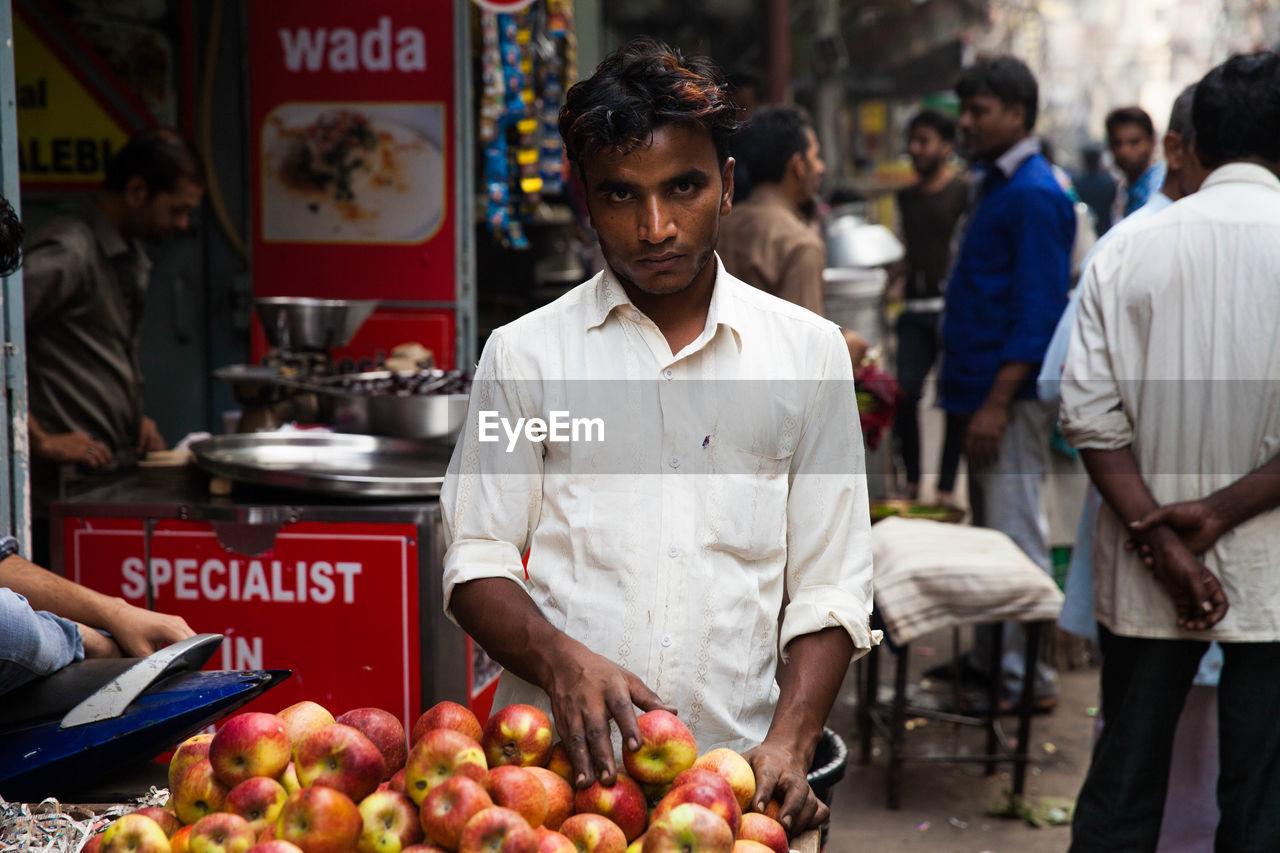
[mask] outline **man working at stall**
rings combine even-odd
[[[970,215],[947,286],[939,389],[942,409],[966,418],[965,453],[969,465],[971,506],[975,523],[1006,533],[1044,571],[1049,574],[1048,520],[1041,496],[1053,410],[1036,398],[1036,372],[1068,297],[1077,216],[1032,133],[1038,110],[1038,85],[1026,64],[1011,56],[982,59],[963,72],[955,87],[962,106],[959,126],[968,155],[980,165],[976,204]],[[1006,624],[1002,671],[1006,702],[1019,696],[1024,668],[1021,632],[1016,623]],[[986,679],[1002,677],[989,671],[991,631],[975,631],[975,651],[969,657],[970,668]],[[1036,702],[1042,710],[1057,703],[1057,676],[1047,666],[1037,665]]]
[[[769,106],[758,110],[735,138],[736,163],[742,163],[752,178],[752,188],[747,199],[735,203],[732,213],[723,220],[716,248],[727,272],[741,280],[820,315],[824,315],[824,270],[826,253],[822,237],[807,223],[802,209],[817,196],[825,170],[817,137],[808,116],[795,106]],[[854,332],[844,332],[854,366],[862,362],[868,343]]]
[[[0,537],[0,694],[83,658],[122,656],[145,656],[164,646],[194,634],[183,619],[145,610],[86,588],[29,563],[18,554],[19,546],[15,537]],[[23,228],[8,200],[0,198],[0,277],[7,276],[19,266]]]
[[[1086,271],[1061,386],[1063,435],[1078,448],[1102,500],[1093,568],[1102,665],[1102,713],[1105,719],[1073,820],[1073,852],[1154,850],[1160,830],[1176,724],[1209,641],[1218,640],[1224,657],[1218,688],[1219,811],[1215,850],[1245,853],[1275,850],[1280,833],[1280,732],[1274,720],[1280,691],[1280,580],[1275,571],[1280,553],[1280,351],[1274,343],[1280,316],[1276,269],[1280,269],[1280,56],[1269,52],[1231,58],[1198,82],[1192,102],[1195,153],[1210,173],[1197,192],[1130,227],[1099,250]],[[1136,537],[1150,564],[1125,545]]]
[[[199,159],[185,140],[173,130],[158,128],[145,131],[125,145],[108,163],[103,185],[87,218],[60,217],[33,238],[27,250],[24,276],[33,516],[36,522],[36,560],[48,560],[46,541],[48,504],[59,496],[61,468],[69,463],[91,471],[112,469],[166,445],[153,420],[143,414],[143,381],[139,360],[142,311],[151,265],[140,241],[162,241],[175,231],[186,228],[203,195],[204,178]]]
[[[721,217],[730,211],[734,174],[727,142],[737,123],[718,71],[707,59],[682,57],[650,39],[636,39],[569,91],[559,122],[569,155],[578,169],[607,267],[567,296],[492,333],[477,369],[468,424],[457,446],[441,500],[451,542],[444,563],[446,611],[505,668],[495,703],[530,702],[551,710],[581,786],[616,779],[611,720],[629,749],[639,746],[635,709],[675,708],[705,750],[718,745],[744,750],[757,775],[756,807],[778,799],[782,824],[795,833],[827,816],[805,780],[815,746],[852,654],[870,648],[871,556],[866,482],[849,357],[837,326],[727,275],[714,253]],[[546,420],[559,407],[602,416],[606,442],[487,442],[476,423],[490,413]]]

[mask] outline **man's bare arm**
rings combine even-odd
[[[144,657],[165,646],[195,634],[181,617],[154,612],[131,605],[122,598],[108,596],[68,580],[36,565],[14,554],[0,562],[0,586],[7,587],[24,596],[35,610],[45,610],[84,625],[108,631],[125,655]]]
[[[837,695],[853,652],[853,642],[844,628],[830,628],[795,638],[787,647],[789,660],[780,672],[780,695],[768,733],[762,744],[746,753],[756,775],[757,785],[754,807],[762,811],[771,799],[782,800],[778,818],[790,834],[822,823],[828,817],[828,808],[816,798],[807,782],[807,774],[824,725]]]
[[[1131,529],[1136,533],[1146,533],[1162,525],[1173,529],[1192,553],[1200,554],[1209,549],[1225,533],[1256,516],[1280,506],[1280,454],[1268,462],[1231,484],[1199,500],[1180,502],[1159,507],[1131,524]]]
[[[515,675],[543,689],[550,698],[556,727],[573,763],[576,787],[587,787],[598,777],[604,784],[613,785],[617,775],[609,724],[612,717],[622,734],[624,746],[635,750],[641,743],[633,705],[646,710],[661,708],[674,712],[636,676],[550,625],[526,591],[507,578],[485,578],[461,584],[451,593],[450,610],[460,626],[497,662]]]

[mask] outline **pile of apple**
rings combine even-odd
[[[649,711],[638,718],[642,746],[622,753],[622,772],[611,787],[597,783],[576,792],[570,783],[572,768],[563,744],[553,743],[551,722],[541,710],[529,705],[511,705],[494,713],[483,728],[469,709],[452,702],[440,702],[417,719],[409,739],[397,717],[379,708],[360,708],[335,717],[315,702],[300,702],[274,714],[248,712],[231,717],[216,734],[198,734],[180,744],[169,766],[170,799],[167,808],[151,807],[123,816],[90,841],[82,853],[573,853],[789,853],[785,829],[770,815],[747,811],[757,787],[751,767],[739,753],[719,748],[698,757],[695,740],[680,720],[664,710]]]

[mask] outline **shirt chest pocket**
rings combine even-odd
[[[701,544],[704,548],[733,554],[744,560],[762,560],[776,558],[784,554],[786,547],[786,520],[791,454],[775,456],[758,453],[721,441],[708,447],[705,525]]]

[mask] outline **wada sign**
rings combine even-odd
[[[376,3],[316,3],[312,0],[274,0],[249,4],[251,174],[254,206],[253,260],[256,295],[448,301],[454,300],[456,196],[452,130],[456,120],[453,3],[449,0],[380,0]]]

